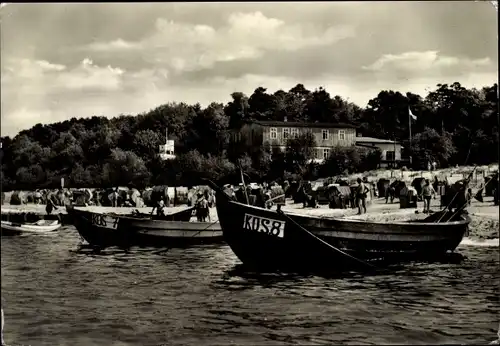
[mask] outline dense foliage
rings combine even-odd
[[[218,178],[233,174],[239,166],[254,179],[274,179],[296,177],[313,178],[376,168],[380,158],[380,152],[355,147],[334,149],[328,161],[320,167],[310,163],[314,138],[306,134],[289,141],[285,152],[270,148],[252,146],[241,127],[249,120],[283,120],[305,122],[347,122],[359,125],[358,131],[365,136],[401,140],[405,148],[404,156],[412,155],[414,168],[425,167],[429,160],[438,162],[441,167],[458,164],[485,164],[498,161],[498,115],[497,84],[480,90],[463,88],[459,83],[439,85],[425,97],[410,93],[405,95],[394,91],[382,91],[363,109],[339,96],[332,97],[323,87],[311,92],[299,84],[287,92],[280,89],[271,95],[261,86],[249,97],[240,92],[233,92],[231,101],[226,104],[213,103],[203,109],[199,104],[169,103],[137,116],[123,115],[110,119],[104,117],[76,118],[48,125],[38,124],[12,138],[3,137],[1,177],[4,190],[16,188],[28,189],[59,186],[61,177],[65,177],[66,187],[126,185],[132,183],[139,187],[155,184],[190,184],[200,177]],[[170,138],[175,140],[177,160],[162,162],[158,156],[159,145],[164,143],[166,127]],[[408,105],[417,118],[413,123],[411,147],[409,141]],[[235,140],[235,132],[242,134]]]

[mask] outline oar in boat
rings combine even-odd
[[[360,264],[364,267],[371,269],[376,269],[375,266],[360,259],[348,254],[341,250],[326,242],[309,231],[303,227],[285,213],[280,209],[278,209],[277,212],[284,217],[293,224],[304,233],[310,237],[321,243],[330,249]]]

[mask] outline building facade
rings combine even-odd
[[[175,154],[174,141],[172,140],[166,140],[165,144],[159,146],[159,155],[162,160],[172,160],[176,158]]]
[[[361,147],[372,148],[378,148],[381,152],[381,158],[380,167],[396,167],[400,165],[403,161],[401,156],[402,148],[401,144],[396,141],[391,140],[381,139],[370,137],[363,137],[359,134],[355,139],[356,145]]]
[[[315,161],[321,162],[328,158],[333,148],[337,146],[347,147],[356,145],[356,126],[351,124],[317,123],[309,123],[278,121],[256,121],[249,125],[244,126],[248,126],[246,130],[251,132],[252,145],[268,145],[271,147],[278,147],[285,150],[287,139],[296,138],[302,134],[308,132],[313,134],[316,143],[315,152]]]

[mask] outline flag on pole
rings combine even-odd
[[[412,112],[409,106],[408,108],[409,115],[413,120],[417,120],[417,118]]]

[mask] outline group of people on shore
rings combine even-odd
[[[223,188],[224,192],[232,199],[239,202],[269,209],[274,205],[285,205],[285,194],[289,187],[289,183],[285,181],[284,185],[280,185],[275,181],[271,182],[263,182],[259,184],[252,183],[245,186],[242,182],[236,186],[228,184],[224,185]]]
[[[176,188],[172,197],[168,186],[159,186],[139,191],[131,186],[127,188],[89,189],[38,189],[31,193],[24,193],[20,191],[14,191],[11,198],[12,205],[32,202],[36,204],[46,204],[46,214],[50,214],[61,206],[71,204],[75,205],[123,207],[133,207],[140,208],[145,206],[154,207],[159,215],[165,214],[165,209],[172,205],[187,204],[195,207],[197,217],[199,221],[210,220],[210,208],[215,207],[215,193],[208,187],[181,188],[182,194]],[[266,208],[285,204],[285,197],[294,197],[294,202],[298,202],[294,196],[301,195],[300,201],[307,207],[318,207],[319,191],[313,191],[311,183],[307,182],[298,183],[285,181],[281,185],[274,181],[268,182],[233,185],[227,184],[223,186],[223,190],[232,198],[240,202]],[[417,200],[422,200],[424,204],[423,213],[430,213],[431,200],[436,198],[438,194],[436,190],[437,178],[432,182],[426,178],[418,190],[402,181],[396,181],[386,186],[385,193],[386,203],[396,197],[410,200],[415,204]],[[350,191],[346,190],[346,196],[340,196],[337,190],[337,195],[326,192],[329,202],[335,204],[332,198],[347,199],[350,206],[358,209],[358,214],[366,214],[369,197],[378,196],[377,191],[380,187],[370,182],[365,178],[357,178],[357,184],[347,183]],[[466,191],[466,200],[469,206],[473,196],[469,187]],[[493,183],[494,189],[495,203],[498,204],[497,184]],[[325,181],[325,189],[328,190],[328,181]],[[444,195],[440,189],[439,194]],[[339,206],[335,205],[330,207],[334,208]],[[345,203],[339,203],[344,207]]]
[[[211,221],[210,212],[210,208],[213,208],[215,205],[215,194],[213,190],[206,188],[204,189],[200,188],[194,189],[189,190],[187,203],[189,207],[194,207],[196,218],[197,216],[197,221],[202,222]],[[156,211],[156,215],[160,217],[165,216],[165,208],[170,207],[170,197],[167,192],[163,192],[165,193],[152,196],[154,203],[152,213]]]
[[[412,185],[408,185],[403,181],[396,181],[386,187],[385,194],[386,204],[390,200],[392,204],[394,198],[397,196],[404,202],[402,208],[417,206],[417,201],[424,201],[423,213],[432,213],[430,208],[432,199],[436,199],[438,195],[441,196],[441,203],[448,205],[455,201],[458,207],[463,208],[470,205],[474,197],[482,202],[482,195],[484,188],[484,184],[480,186],[478,192],[474,195],[467,179],[460,180],[454,183],[438,182],[437,177],[433,183],[430,179],[424,179],[415,185],[415,180]],[[442,189],[436,189],[439,185]]]

